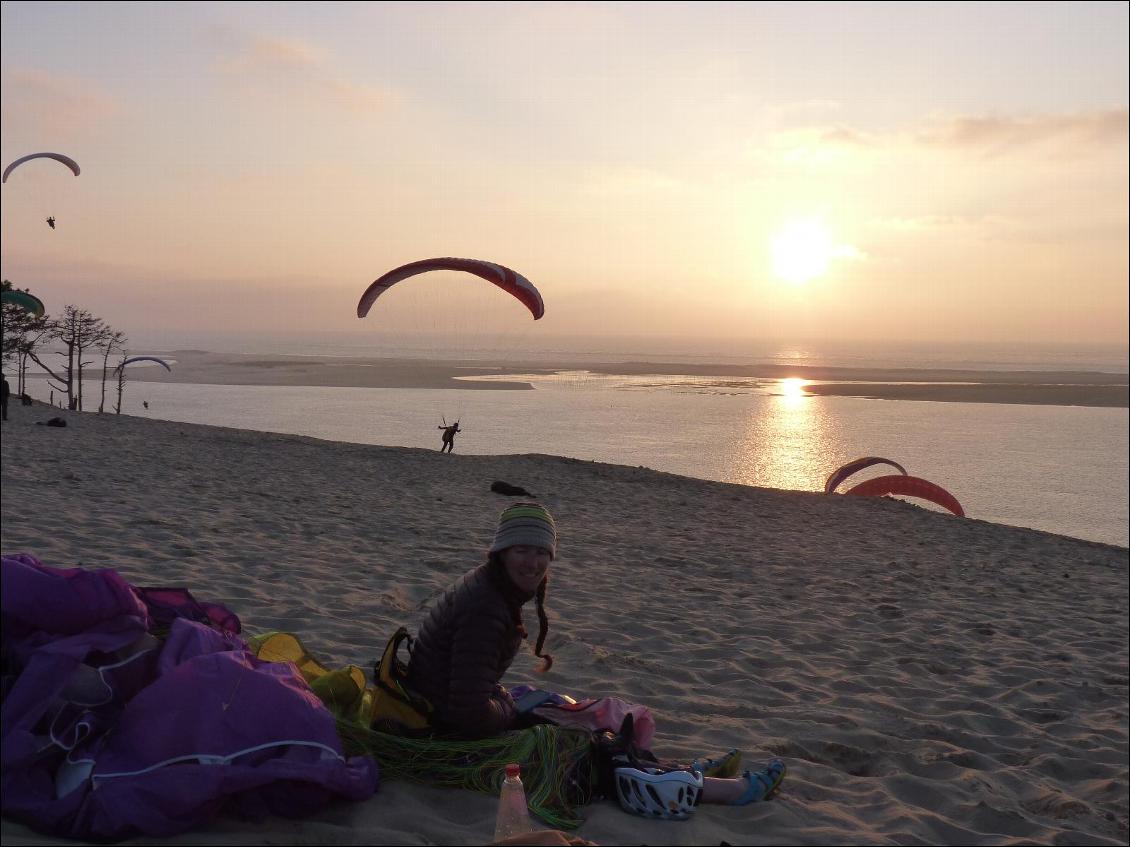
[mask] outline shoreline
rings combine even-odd
[[[798,379],[810,382],[803,390],[810,396],[838,396],[898,400],[1130,408],[1130,390],[1127,375],[1089,371],[995,371],[851,368],[766,365],[751,366],[629,362],[613,363],[558,362],[549,367],[543,363],[458,360],[382,359],[211,353],[193,350],[164,353],[176,362],[171,374],[158,367],[130,368],[130,382],[157,382],[234,385],[491,390],[533,390],[531,383],[520,378],[524,374],[546,376],[573,371],[626,376],[676,376],[763,381],[769,391],[777,380]],[[29,374],[30,379],[44,379],[43,375]],[[100,372],[89,368],[87,376]]]

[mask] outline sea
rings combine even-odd
[[[485,380],[525,380],[531,390],[347,388],[148,383],[133,365],[122,412],[161,419],[310,436],[327,440],[439,450],[441,424],[460,421],[457,454],[547,454],[633,466],[728,483],[821,492],[827,475],[846,460],[870,455],[887,457],[952,492],[970,518],[1040,530],[1123,547],[1128,545],[1128,447],[1130,427],[1127,408],[959,403],[811,396],[777,380],[668,374],[637,376],[593,372],[584,363],[631,362],[774,364],[881,369],[907,368],[1066,372],[1093,371],[1127,375],[1127,347],[1003,344],[736,341],[620,338],[483,341],[452,345],[447,339],[296,336],[172,338],[163,336],[130,351],[175,358],[174,348],[273,356],[390,357],[496,363],[498,372]],[[569,367],[554,374],[540,370],[562,361]],[[890,471],[877,468],[861,473],[859,479]]]

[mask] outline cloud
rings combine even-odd
[[[815,171],[841,171],[845,168],[853,168],[866,161],[874,154],[880,154],[892,140],[886,136],[868,133],[843,124],[826,125],[817,124],[776,131],[768,137],[766,152],[769,157],[787,166]]]
[[[71,139],[88,135],[120,112],[123,108],[116,98],[102,89],[83,80],[49,73],[33,69],[10,69],[3,72],[2,121],[7,128],[17,129],[24,138],[43,137],[58,139]]]
[[[261,36],[243,40],[233,48],[232,54],[219,60],[216,65],[218,72],[236,83],[237,89],[257,98],[267,94],[319,104],[327,104],[360,113],[381,111],[397,99],[392,90],[384,86],[362,84],[351,81],[333,68],[329,54],[308,43],[295,40]]]
[[[220,61],[221,67],[230,72],[241,73],[261,71],[273,71],[289,68],[303,69],[308,68],[315,68],[324,62],[324,56],[313,47],[297,41],[265,37],[259,37],[245,45],[236,56]]]
[[[1108,109],[1079,113],[1052,113],[1023,117],[960,116],[923,122],[916,126],[870,131],[841,123],[818,123],[781,130],[770,135],[767,142],[767,153],[785,165],[817,171],[843,171],[847,168],[889,163],[892,156],[954,156],[974,160],[1019,155],[1052,160],[1059,164],[1115,154],[1125,159],[1125,150],[1130,134],[1127,109]]]
[[[1039,115],[1025,118],[993,117],[959,117],[934,123],[912,134],[916,143],[930,147],[979,152],[994,155],[1017,149],[1045,145],[1069,146],[1080,153],[1126,143],[1128,136],[1128,111],[1123,108],[1081,113]]]
[[[1032,244],[1087,244],[1092,243],[1125,244],[1127,227],[1124,203],[1121,208],[1104,211],[1097,207],[1089,208],[1083,220],[1073,220],[1060,217],[1050,220],[1028,214],[1009,215],[932,215],[872,218],[867,225],[877,231],[895,235],[925,235],[929,237],[964,238]]]
[[[872,136],[845,126],[835,126],[823,130],[818,134],[818,139],[821,143],[860,147],[870,147],[876,143]]]

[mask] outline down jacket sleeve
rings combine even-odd
[[[500,684],[501,677],[510,663],[505,656],[505,647],[510,641],[509,621],[483,615],[466,617],[455,630],[453,644],[448,705],[446,719],[460,734],[469,737],[485,737],[497,734],[509,728],[516,715],[516,708],[510,695]]]
[[[508,599],[483,566],[464,576],[445,593],[426,616],[419,629],[409,668],[408,685],[430,701],[434,709],[437,726],[467,738],[479,738],[497,734],[510,728],[516,716],[515,704],[499,683],[512,662],[521,643],[516,612],[521,606],[521,598]]]

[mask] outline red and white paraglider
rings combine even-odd
[[[528,309],[535,321],[543,317],[545,310],[544,302],[538,289],[525,277],[508,267],[492,262],[476,259],[446,257],[421,260],[402,265],[387,272],[372,282],[363,293],[357,305],[357,318],[364,318],[380,296],[393,286],[412,277],[436,271],[456,271],[473,275],[493,284],[517,300]],[[443,425],[438,428],[444,431],[444,447],[450,451],[454,433],[462,431],[458,426],[460,417],[457,413],[455,425],[446,425],[446,416],[442,416]]]
[[[433,271],[452,270],[473,274],[494,284],[521,302],[538,321],[544,314],[544,303],[538,290],[528,279],[509,268],[498,264],[481,260],[458,258],[435,258],[408,263],[386,273],[371,283],[362,295],[357,307],[358,318],[364,318],[378,298],[393,285],[414,276]]]

